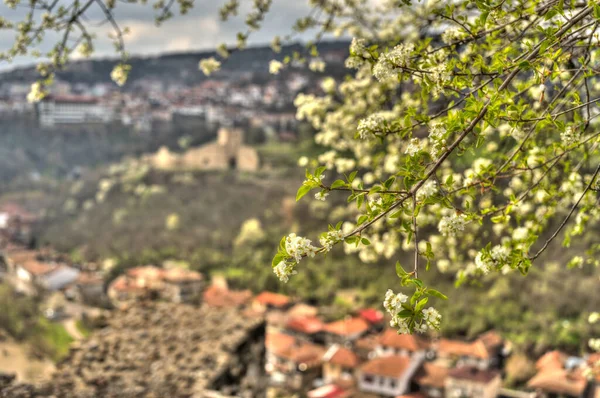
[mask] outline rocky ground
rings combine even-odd
[[[138,304],[127,311],[115,314],[107,327],[94,334],[84,342],[75,343],[68,358],[57,366],[57,370],[50,381],[43,384],[17,384],[9,377],[0,377],[0,397],[216,397],[220,396],[259,397],[265,389],[264,364],[264,320],[258,317],[246,316],[238,311],[164,303]]]

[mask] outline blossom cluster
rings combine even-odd
[[[419,153],[422,149],[422,145],[419,139],[417,138],[412,138],[406,148],[405,151],[406,154],[412,157]]]
[[[280,261],[273,269],[273,271],[280,281],[287,283],[289,280],[289,276],[297,274],[297,271],[295,270],[293,265],[288,263],[285,261]]]
[[[457,232],[464,231],[465,227],[467,223],[467,217],[463,214],[456,214],[456,213],[449,216],[444,216],[440,221],[438,225],[438,229],[443,236],[456,236]]]
[[[288,254],[294,258],[297,263],[301,261],[302,257],[306,256],[313,257],[316,255],[317,248],[313,246],[311,240],[304,237],[298,236],[294,233],[290,233],[285,240],[285,247]]]
[[[334,244],[343,240],[344,236],[342,230],[332,230],[320,237],[320,242],[325,251],[328,252],[331,250]]]
[[[500,245],[496,245],[488,252],[481,250],[477,255],[475,259],[475,264],[476,268],[484,274],[486,274],[495,269],[499,269],[506,264],[506,260],[507,261],[510,254],[510,249],[504,246]]]
[[[212,57],[209,58],[203,59],[199,62],[199,67],[203,73],[207,76],[219,70],[221,66],[221,62]]]
[[[430,143],[431,147],[429,151],[432,158],[437,159],[444,149],[446,144],[446,138],[445,140],[446,130],[442,123],[432,123],[430,127],[429,136]]]
[[[401,72],[403,67],[407,67],[414,49],[414,44],[410,43],[402,44],[395,46],[390,52],[380,54],[377,62],[373,68],[373,74],[380,82],[388,80],[392,77],[396,77]]]
[[[428,181],[424,183],[416,193],[416,198],[419,202],[420,201],[427,199],[427,198],[432,196],[436,193],[438,188],[435,180],[428,180]]]
[[[562,141],[565,146],[570,146],[574,144],[578,141],[579,137],[578,131],[573,128],[572,126],[569,126],[565,128],[565,129],[560,135]]]

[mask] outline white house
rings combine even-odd
[[[394,355],[376,358],[367,362],[360,367],[358,373],[358,384],[359,390],[363,392],[395,397],[403,394],[409,390],[410,386],[410,381],[420,367],[425,357],[424,353],[418,352],[411,357]]]
[[[51,95],[46,97],[38,104],[39,122],[42,127],[51,127],[62,124],[64,125],[86,123],[106,123],[112,120],[112,111],[99,102],[97,98],[82,96],[55,96]]]

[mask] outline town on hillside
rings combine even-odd
[[[600,378],[587,379],[584,372],[585,365],[600,359],[591,355],[575,356],[554,349],[535,359],[535,374],[522,387],[505,387],[506,365],[511,355],[511,342],[492,329],[472,339],[460,339],[439,335],[403,335],[388,326],[389,321],[378,308],[352,308],[343,318],[331,319],[323,310],[298,298],[267,291],[256,294],[248,290],[231,290],[223,277],[213,277],[210,281],[205,275],[174,265],[170,267],[143,265],[127,269],[124,273],[113,278],[96,264],[80,264],[49,248],[34,249],[26,245],[37,217],[16,204],[0,207],[1,279],[23,295],[33,295],[44,298],[44,315],[53,322],[67,323],[76,320],[107,320],[95,323],[101,328],[114,319],[107,331],[92,335],[86,349],[98,351],[98,344],[117,345],[109,332],[116,324],[119,330],[131,329],[135,336],[163,342],[174,332],[163,318],[177,314],[178,331],[181,344],[198,344],[187,348],[193,352],[219,346],[215,341],[227,337],[212,329],[210,339],[201,339],[202,331],[180,331],[190,326],[191,308],[199,308],[200,317],[192,323],[198,325],[234,313],[233,318],[250,319],[252,342],[250,346],[238,342],[236,347],[246,347],[244,357],[223,362],[224,376],[210,381],[224,386],[237,378],[233,376],[234,363],[244,363],[253,356],[262,369],[244,365],[243,375],[252,374],[254,392],[244,396],[256,396],[258,390],[272,397],[346,398],[350,397],[455,398],[481,398],[504,397],[527,398],[600,398]],[[85,355],[85,338],[75,335],[77,341],[65,363],[74,366],[93,366],[84,361],[97,354]],[[145,314],[148,303],[155,303],[165,317]],[[153,355],[169,359],[169,350],[158,350]],[[207,354],[198,370],[210,362],[211,354]],[[229,385],[231,395],[237,396],[236,389]],[[114,339],[131,339],[122,333]],[[154,322],[151,331],[145,322]],[[176,358],[187,355],[183,349]],[[94,378],[90,383],[100,387]]]

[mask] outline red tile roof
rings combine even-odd
[[[438,346],[438,352],[443,354],[461,357],[461,356],[483,359],[490,359],[490,353],[482,341],[478,340],[471,342],[466,342],[457,340],[441,339]]]
[[[366,308],[358,311],[357,314],[362,318],[372,324],[378,324],[384,321],[384,315],[381,311],[371,308]]]
[[[338,335],[345,336],[364,333],[368,330],[370,326],[364,319],[355,317],[329,323],[324,326],[324,330],[329,333]]]
[[[251,291],[247,290],[239,291],[233,291],[214,285],[212,285],[206,289],[203,294],[204,301],[207,305],[215,307],[236,307],[244,305],[250,302],[252,295]]]
[[[35,276],[40,276],[49,273],[58,267],[54,264],[52,264],[41,262],[33,259],[31,260],[26,260],[18,264],[29,273]]]
[[[137,278],[151,280],[160,280],[163,276],[164,270],[155,266],[149,265],[145,266],[136,267],[129,269],[126,273],[129,277],[133,278]]]
[[[405,356],[390,356],[384,357],[376,358],[367,362],[360,367],[360,371],[363,373],[387,377],[399,377],[408,367],[410,363],[410,359]]]
[[[197,281],[201,281],[203,278],[202,274],[198,272],[189,270],[182,268],[171,268],[173,269],[164,270],[162,274],[162,278],[166,281],[176,283],[180,282]]]
[[[266,339],[266,348],[275,356],[286,359],[298,365],[304,364],[308,367],[318,366],[322,363],[322,359],[325,353],[325,348],[319,345],[302,341],[288,335],[279,333],[268,333]]]
[[[328,385],[317,388],[308,392],[307,395],[308,398],[341,398],[346,396],[347,391],[341,387],[334,384],[328,384]]]
[[[579,371],[568,371],[564,369],[560,369],[544,368],[527,383],[528,387],[550,393],[559,394],[566,394],[572,396],[581,396],[587,385],[587,381]]]
[[[326,385],[310,391],[306,394],[308,398],[339,398],[345,396],[346,390],[334,384]]]
[[[110,283],[109,289],[114,290],[119,292],[138,293],[142,293],[145,289],[135,283],[125,275],[121,275],[115,279]]]
[[[265,346],[267,350],[274,352],[279,352],[290,346],[294,344],[296,339],[292,336],[287,334],[281,333],[267,333],[265,339]]]
[[[355,368],[359,363],[359,358],[355,353],[348,349],[340,346],[336,344],[329,347],[323,358],[323,361],[326,362],[341,366],[345,368]]]
[[[471,382],[488,383],[494,379],[499,376],[499,372],[490,370],[481,370],[477,368],[468,366],[461,367],[455,368],[448,371],[448,377],[455,379],[466,380],[473,381]]]
[[[448,374],[449,369],[445,367],[435,365],[430,362],[425,362],[419,370],[415,376],[415,382],[421,386],[425,386],[439,388],[443,388],[445,380]]]
[[[279,308],[287,306],[291,301],[289,297],[281,294],[265,291],[255,296],[255,301],[263,305],[267,306],[271,306]]]
[[[94,104],[98,102],[98,98],[88,96],[66,95],[49,95],[44,98],[44,101],[54,101],[60,103],[77,103],[90,104]]]
[[[565,362],[567,358],[567,354],[557,350],[555,350],[546,353],[541,357],[537,360],[535,365],[537,370],[548,369],[563,369]]]
[[[391,329],[386,329],[379,337],[379,344],[385,347],[390,347],[396,349],[404,349],[412,352],[420,350],[426,348],[426,342],[413,335],[402,334],[398,334],[397,330]]]
[[[293,318],[288,321],[286,325],[286,329],[306,334],[312,334],[317,333],[323,330],[323,322],[319,318],[313,317],[301,317],[297,318]]]
[[[308,305],[303,303],[298,303],[291,308],[287,311],[287,315],[293,318],[296,317],[316,317],[318,313],[317,307]]]

